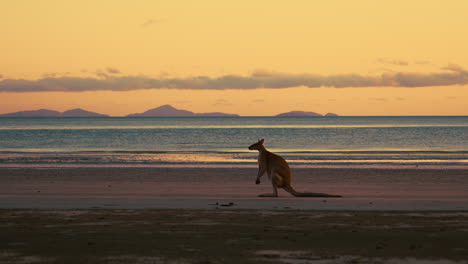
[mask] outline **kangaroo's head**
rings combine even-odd
[[[259,150],[263,148],[264,139],[259,140],[257,143],[255,143],[248,147],[249,150]]]

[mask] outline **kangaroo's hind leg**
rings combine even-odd
[[[276,197],[278,196],[277,191],[277,186],[276,188],[275,184],[272,184],[273,189],[273,193],[270,193],[260,194],[259,197]]]
[[[259,197],[278,197],[278,192],[277,188],[282,185],[282,179],[279,175],[274,172],[273,171],[271,180],[273,189],[273,193],[260,194]]]

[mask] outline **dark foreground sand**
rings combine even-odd
[[[468,255],[468,212],[351,212],[227,210],[223,209],[213,210],[100,210],[0,210],[0,263],[467,263]]]
[[[264,178],[262,185],[254,185],[256,169],[104,168],[50,168],[46,169],[0,168],[0,263],[297,263],[420,263],[441,264],[468,263],[468,170],[376,169],[293,169],[293,184],[299,190],[340,194],[344,198],[296,198],[280,191],[280,198],[257,198],[258,193],[270,192],[271,188]]]

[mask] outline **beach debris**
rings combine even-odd
[[[385,248],[386,246],[387,248],[387,243],[383,242],[378,242],[375,247],[376,250],[381,250]]]
[[[214,204],[209,204],[207,205],[220,206],[225,207],[229,207],[237,205],[238,204],[236,204],[232,202],[226,203],[221,203],[217,202]]]
[[[222,204],[220,205],[224,207],[228,207],[236,205],[238,205],[232,202],[230,202],[226,204]]]

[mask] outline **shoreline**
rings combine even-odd
[[[13,163],[11,164],[5,163],[0,165],[0,169],[20,169],[24,168],[33,169],[51,169],[74,168],[78,169],[83,168],[130,168],[152,168],[156,169],[160,168],[181,169],[250,169],[257,169],[259,165],[255,164],[207,164],[203,163],[197,164],[120,164],[116,163],[112,164],[63,164],[58,163],[50,164],[25,164]],[[387,170],[398,169],[421,170],[468,170],[468,165],[454,165],[418,164],[416,165],[412,164],[359,164],[327,165],[320,165],[314,164],[312,165],[296,164],[289,165],[295,169],[366,169]]]

